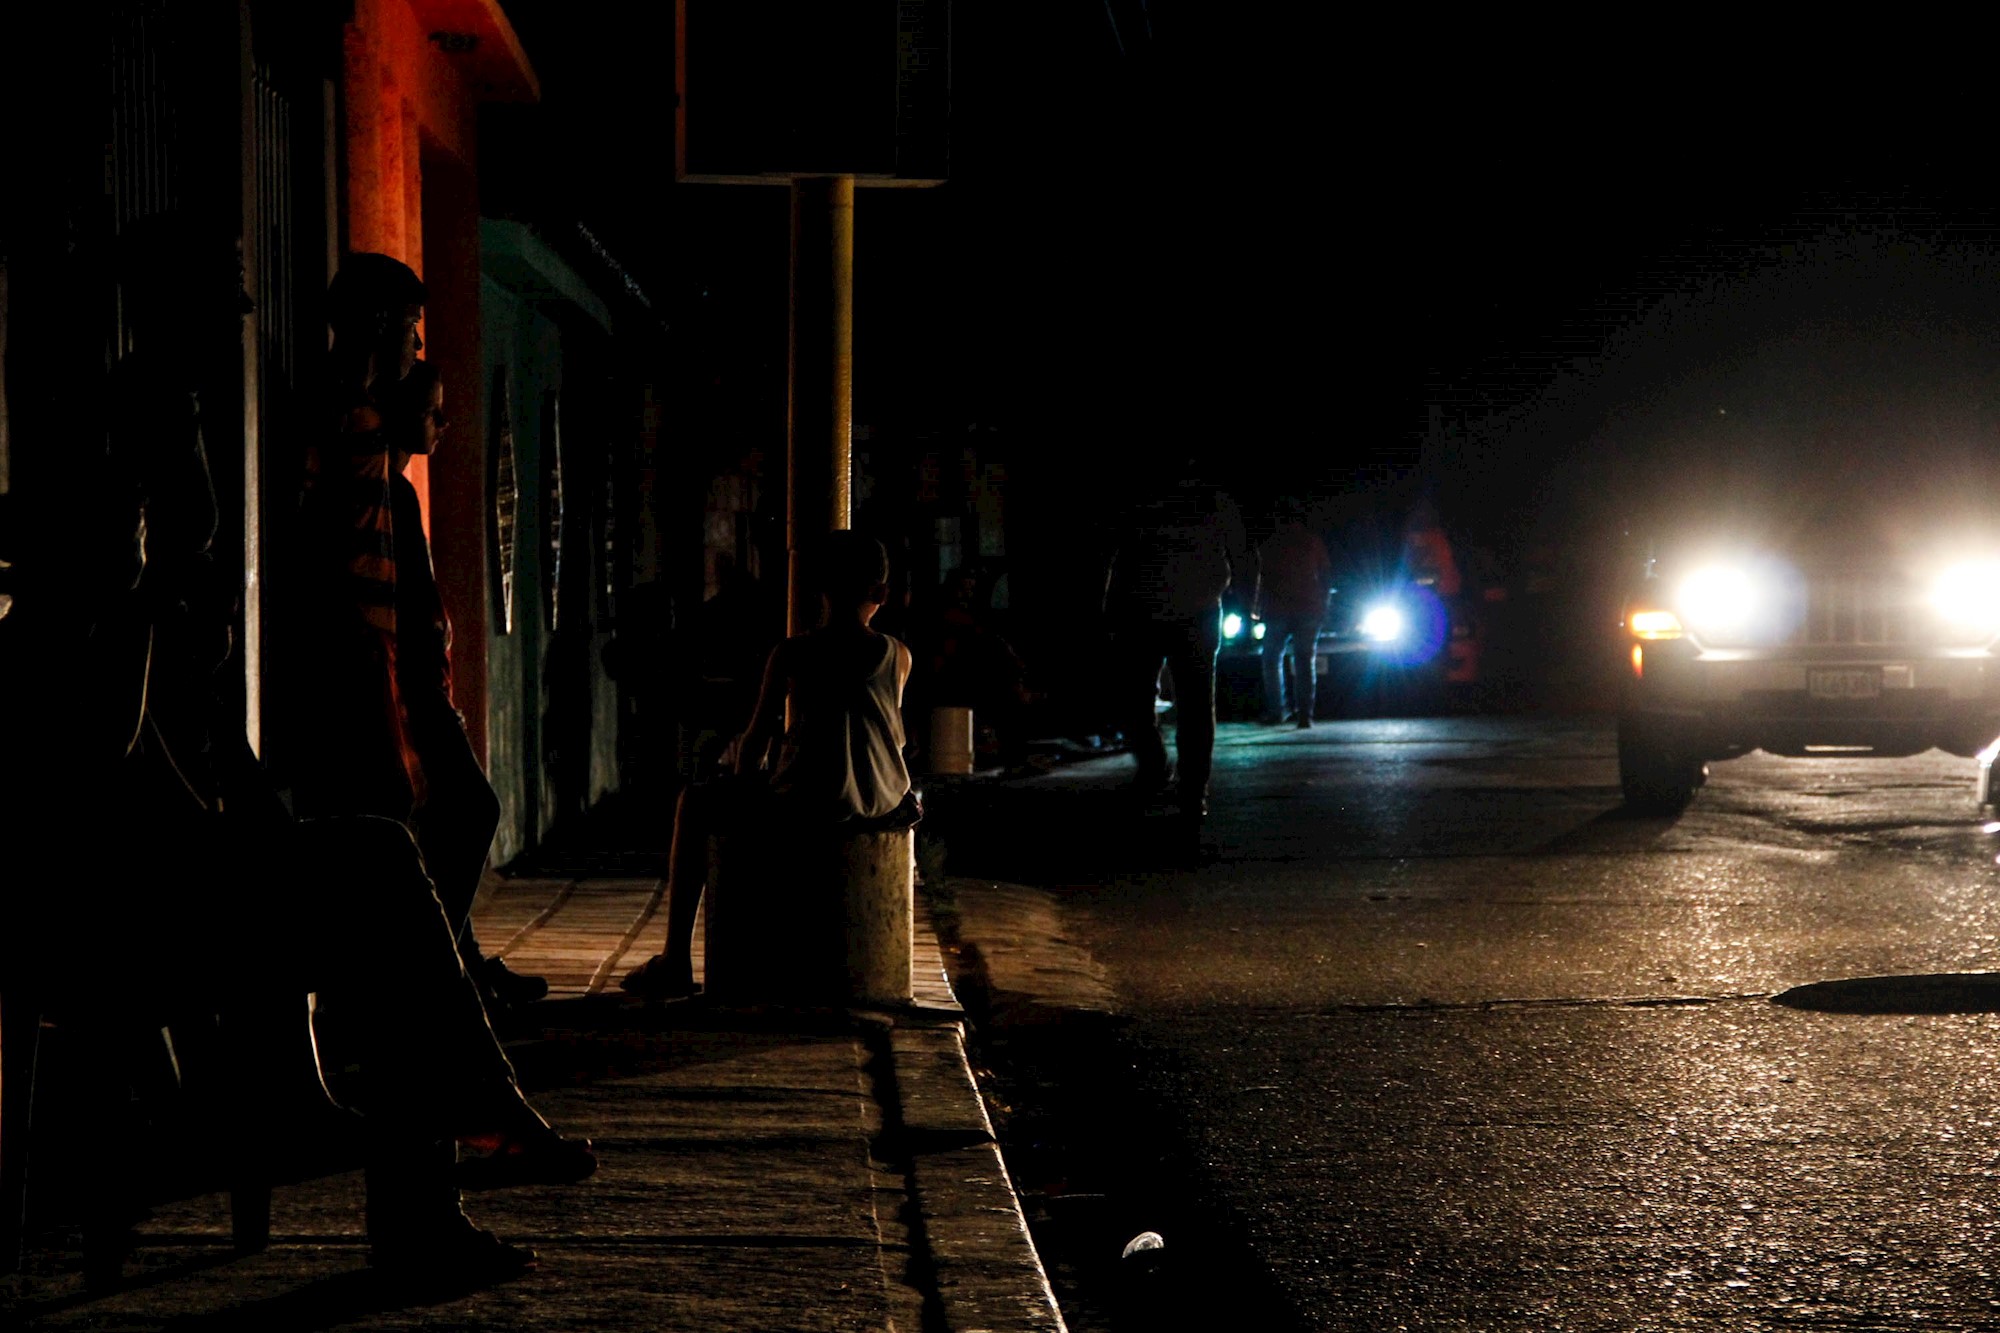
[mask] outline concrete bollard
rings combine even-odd
[[[931,714],[929,755],[930,772],[935,775],[969,775],[974,772],[974,730],[972,709],[964,707],[944,706],[933,709]]]
[[[910,829],[856,832],[836,827],[821,831],[799,831],[782,838],[746,833],[713,837],[704,907],[705,988],[710,995],[728,1001],[821,1004],[902,1004],[912,999],[912,974],[914,832]]]

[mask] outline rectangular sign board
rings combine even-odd
[[[736,0],[676,0],[676,178],[686,182],[779,184],[798,176],[853,175],[858,185],[934,185],[946,178],[949,152],[950,0],[798,0],[794,3],[750,4]]]

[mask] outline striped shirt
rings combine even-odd
[[[327,429],[305,450],[301,534],[310,593],[307,659],[302,664],[313,684],[300,702],[305,758],[298,785],[314,813],[368,813],[406,820],[425,791],[421,762],[412,735],[400,679],[395,484],[402,483],[380,407],[366,397],[335,402]]]

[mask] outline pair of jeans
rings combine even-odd
[[[476,974],[486,960],[470,923],[470,912],[500,819],[500,802],[471,748],[462,723],[447,701],[440,698],[411,709],[413,730],[421,758],[427,791],[408,822],[468,969]]]
[[[1220,642],[1220,606],[1192,618],[1136,620],[1115,624],[1111,636],[1111,661],[1119,717],[1138,764],[1141,785],[1163,785],[1170,769],[1156,706],[1162,666],[1171,674],[1176,723],[1177,792],[1184,811],[1205,812],[1212,768],[1215,736],[1215,661]]]
[[[1310,721],[1314,715],[1316,692],[1316,645],[1321,627],[1320,618],[1311,616],[1265,616],[1266,633],[1261,646],[1264,716],[1270,720],[1281,719],[1286,713],[1285,677],[1290,676],[1290,704],[1300,720]],[[1284,670],[1287,657],[1290,665],[1289,673]]]

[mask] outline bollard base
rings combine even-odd
[[[722,1002],[827,1005],[907,1004],[912,996],[914,830],[852,831],[838,828],[793,832],[781,837],[741,832],[712,837],[704,916],[705,989],[711,997]]]

